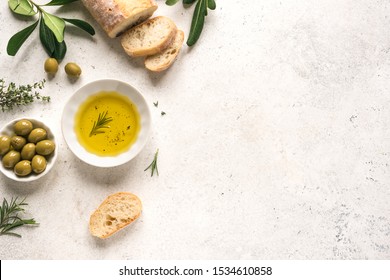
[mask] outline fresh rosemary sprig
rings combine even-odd
[[[12,110],[15,106],[26,105],[30,103],[34,102],[35,99],[50,102],[50,96],[41,96],[37,89],[42,89],[46,81],[44,80],[35,83],[31,85],[22,85],[16,86],[16,84],[12,82],[7,86],[4,79],[0,79],[0,106],[3,112],[6,110]]]
[[[159,175],[158,169],[157,165],[157,162],[159,150],[158,148],[154,156],[154,158],[152,162],[144,171],[149,170],[147,169],[151,169],[151,177],[152,175],[153,177],[155,170],[158,177]]]
[[[19,237],[22,236],[18,234],[11,231],[15,229],[24,225],[38,225],[34,219],[22,219],[18,216],[20,212],[24,212],[23,206],[28,205],[24,199],[18,202],[17,199],[19,198],[11,198],[10,204],[4,197],[3,202],[1,207],[0,205],[0,235],[11,235]]]
[[[196,43],[200,36],[204,26],[205,18],[208,14],[207,9],[214,10],[216,9],[216,4],[215,0],[183,0],[183,4],[192,4],[197,1],[194,12],[191,24],[190,32],[187,41],[187,45],[192,46]],[[180,0],[166,0],[166,4],[170,6],[175,4]]]
[[[103,113],[99,113],[97,121],[94,121],[94,123],[90,133],[89,136],[90,137],[97,134],[104,133],[106,132],[102,131],[100,130],[102,129],[106,129],[110,127],[106,125],[110,122],[113,121],[112,117],[107,117],[108,111],[107,111]]]
[[[39,18],[32,24],[12,36],[9,41],[7,47],[7,54],[14,57],[25,41],[33,32],[39,24],[39,36],[42,44],[50,57],[56,58],[58,60],[62,60],[66,54],[67,48],[64,39],[64,33],[66,26],[66,22],[71,24],[85,31],[93,36],[95,32],[92,26],[83,20],[62,18],[49,13],[44,10],[43,7],[48,6],[62,6],[76,1],[78,0],[52,0],[48,3],[41,5],[36,4],[33,0],[8,0],[9,7],[13,13],[24,16],[25,17],[34,19],[37,14]]]

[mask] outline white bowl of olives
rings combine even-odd
[[[1,156],[0,171],[7,177],[16,181],[27,182],[36,180],[48,173],[54,164],[57,157],[57,151],[55,143],[55,138],[49,127],[42,122],[32,118],[20,118],[7,123],[0,131],[0,158]]]

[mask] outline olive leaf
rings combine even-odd
[[[51,30],[51,29],[47,27],[43,20],[41,20],[40,25],[40,39],[42,44],[50,57],[56,58],[58,60],[62,60],[64,57],[66,53],[67,49],[65,42],[66,41],[58,42],[56,39],[54,34]]]
[[[214,0],[208,0],[208,4],[207,5],[209,9],[214,10],[216,9],[216,4]]]
[[[65,5],[79,0],[52,0],[52,1],[44,5],[45,6],[54,6]]]
[[[24,29],[20,31],[11,37],[7,45],[7,54],[11,56],[15,56],[18,51],[23,44],[26,40],[32,33],[35,29],[38,24],[38,19],[36,22]]]
[[[166,2],[166,5],[172,6],[176,4],[179,0],[166,0],[165,4]]]
[[[67,49],[67,47],[65,41],[59,42],[55,40],[55,47],[54,51],[52,55],[52,57],[57,59],[58,60],[62,60],[65,56]]]
[[[15,13],[27,16],[32,16],[39,13],[39,18],[35,23],[12,36],[7,45],[7,53],[13,56],[17,53],[19,49],[40,22],[39,33],[40,40],[44,48],[50,56],[59,60],[63,59],[67,51],[67,47],[64,41],[64,32],[66,27],[65,20],[70,23],[82,29],[91,35],[95,35],[95,31],[91,25],[84,21],[75,19],[63,19],[47,12],[42,8],[45,6],[59,6],[71,3],[78,0],[52,0],[48,3],[44,5],[40,5],[31,0],[8,0],[10,9]]]
[[[198,40],[203,29],[206,13],[207,15],[207,3],[205,3],[209,0],[198,0],[197,4],[196,4],[195,8],[191,25],[190,32],[187,42],[187,45],[190,46],[194,45],[197,41]]]
[[[47,52],[49,56],[52,56],[54,52],[55,48],[55,44],[56,40],[53,33],[46,25],[44,21],[45,20],[40,20],[40,27],[39,32],[40,40],[42,44]]]
[[[208,9],[212,10],[216,10],[216,4],[215,0],[183,0],[183,5],[191,5],[197,1],[194,11],[192,19],[191,26],[189,34],[187,41],[187,46],[192,46],[196,43],[200,36],[204,26],[205,18],[208,14]],[[179,0],[166,0],[166,4],[170,6],[176,4]]]
[[[62,19],[58,17],[53,15],[46,12],[43,12],[43,18],[46,25],[54,34],[58,42],[62,42],[64,39],[65,21]]]
[[[36,14],[37,14],[37,12],[32,5],[28,0],[8,0],[8,3],[9,7],[14,13],[26,16],[32,16]]]
[[[63,18],[63,20],[72,24],[87,32],[88,33],[93,36],[94,34],[95,36],[95,31],[93,27],[88,23],[82,20],[75,19],[71,19]]]

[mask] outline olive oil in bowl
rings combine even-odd
[[[136,141],[141,127],[140,122],[140,116],[136,106],[128,97],[115,91],[101,91],[88,97],[80,106],[75,116],[74,129],[79,143],[89,152],[99,156],[115,156],[127,151]]]

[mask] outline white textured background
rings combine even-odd
[[[19,116],[44,117],[58,136],[59,159],[54,169],[44,179],[29,185],[19,184],[0,176],[0,197],[26,196],[29,203],[27,215],[35,217],[40,227],[19,229],[24,238],[0,236],[0,259],[372,259],[390,259],[390,0],[301,0],[217,1],[217,10],[209,13],[201,39],[192,49],[184,47],[177,61],[170,70],[160,75],[150,74],[143,68],[142,59],[131,59],[126,56],[117,39],[109,39],[78,2],[58,10],[59,16],[84,18],[94,25],[98,34],[92,39],[75,29],[69,28],[66,37],[68,52],[64,62],[75,61],[83,68],[83,75],[76,83],[70,82],[62,70],[47,83],[44,93],[53,97],[50,104],[35,103],[31,106],[0,114],[1,125]],[[152,136],[146,147],[135,160],[119,168],[99,169],[83,164],[70,152],[61,136],[60,123],[63,106],[75,90],[86,83],[100,78],[117,78],[133,85],[143,93],[151,106],[154,123]],[[46,56],[35,32],[14,58],[6,54],[7,38],[28,24],[10,14],[5,0],[0,6],[0,74],[9,81],[29,83],[46,77],[42,66]],[[89,215],[108,195],[118,191],[132,191],[142,199],[145,208],[139,221],[104,242],[93,238],[88,231]],[[169,16],[188,34],[193,8],[185,10],[180,3],[174,7],[166,7],[163,1],[158,1],[160,7],[156,14]],[[156,148],[160,148],[159,165],[160,177],[152,177],[142,170],[150,163]],[[155,108],[152,103],[159,100],[159,107]]]

